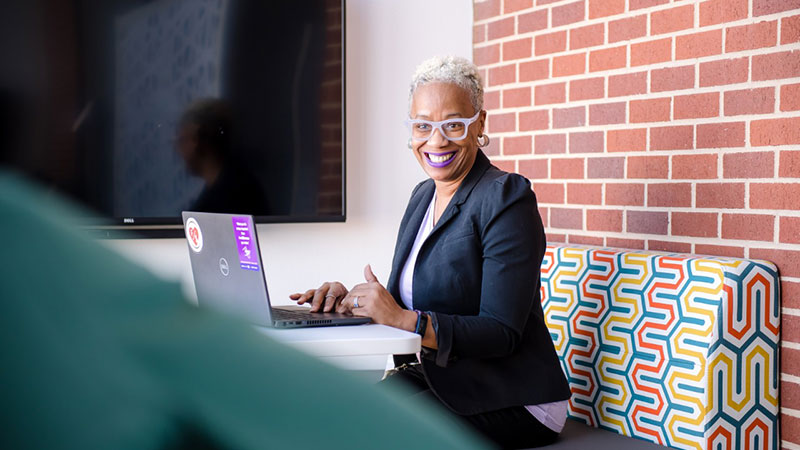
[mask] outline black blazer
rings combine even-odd
[[[415,309],[430,312],[436,332],[438,351],[423,352],[422,367],[429,385],[439,399],[456,413],[470,415],[508,407],[541,404],[570,398],[570,391],[544,320],[540,296],[540,268],[546,245],[544,230],[529,181],[520,175],[503,172],[492,165],[480,150],[473,166],[421,248],[417,258],[413,276],[413,301]],[[433,179],[419,184],[414,190],[401,223],[387,289],[400,305],[399,278],[435,189]]]

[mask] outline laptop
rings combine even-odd
[[[182,215],[199,305],[235,315],[258,325],[280,328],[289,328],[368,324],[371,319],[338,313],[310,312],[308,307],[296,306],[271,307],[257,234],[252,216],[184,211]]]

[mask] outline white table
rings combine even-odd
[[[358,371],[370,378],[380,377],[386,368],[388,356],[394,354],[411,354],[419,352],[421,348],[420,335],[383,325],[367,324],[365,325],[283,329],[256,327],[258,331],[299,350],[344,369]]]

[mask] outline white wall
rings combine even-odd
[[[369,262],[381,282],[387,282],[397,229],[413,185],[426,177],[406,146],[408,136],[402,121],[407,117],[407,92],[409,80],[418,62],[437,54],[452,54],[471,58],[472,38],[472,0],[346,0],[346,183],[347,219],[345,223],[321,224],[266,224],[257,226],[271,297],[274,303],[288,303],[287,294],[319,285],[325,280],[340,280],[349,287],[363,281],[362,268]],[[111,246],[163,276],[182,280],[188,295],[195,296],[186,245],[183,239],[109,241]]]

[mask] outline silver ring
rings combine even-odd
[[[325,298],[334,297],[334,298],[337,296],[330,294],[329,294],[325,296]]]
[[[360,307],[358,301],[359,297],[357,295],[354,300],[353,305],[354,308],[358,308]]]

